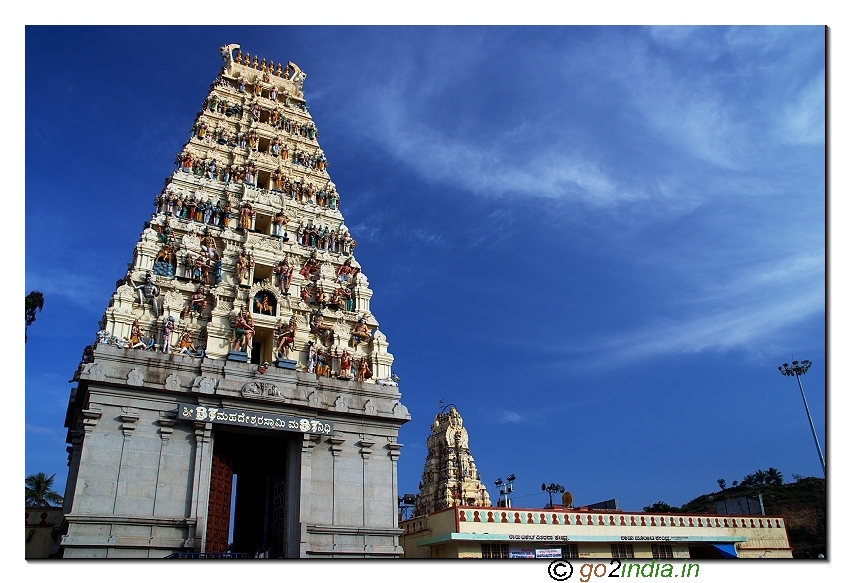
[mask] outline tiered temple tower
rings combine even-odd
[[[482,482],[469,448],[469,437],[462,418],[454,406],[449,406],[447,410],[437,415],[431,429],[431,434],[426,442],[428,451],[415,509],[416,516],[423,516],[444,508],[456,506],[471,506],[488,507],[492,506],[488,492]]]
[[[238,44],[220,48],[224,62],[161,193],[155,199],[156,212],[138,242],[126,277],[120,281],[103,318],[97,342],[86,349],[68,407],[69,475],[65,501],[67,523],[62,545],[65,557],[159,557],[175,552],[241,552],[271,556],[397,556],[400,552],[396,515],[398,428],[410,418],[401,401],[387,341],[370,309],[371,291],[354,254],[356,243],[343,221],[340,201],[302,91],[306,74],[296,65],[270,62],[242,53]]]

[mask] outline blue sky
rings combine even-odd
[[[823,27],[295,27],[29,27],[26,32],[26,229],[25,288],[45,293],[46,307],[30,330],[26,351],[26,472],[56,472],[61,492],[67,472],[63,422],[71,378],[125,266],[221,63],[217,47],[233,41],[253,55],[296,63],[306,72],[305,93],[365,273],[375,293],[371,308],[388,339],[412,421],[401,429],[400,493],[416,493],[426,453],[425,442],[440,400],[457,405],[470,432],[470,449],[495,501],[494,479],[516,472],[514,506],[540,507],[548,501],[540,482],[563,484],[580,504],[615,498],[630,511],[661,500],[675,505],[773,465],[786,475],[822,476],[798,388],[776,368],[793,357],[815,362],[803,381],[819,438],[830,462],[826,420],[825,199],[825,48]]]

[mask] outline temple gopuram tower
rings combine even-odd
[[[220,48],[224,66],[213,83],[162,191],[154,199],[156,210],[135,247],[129,268],[110,300],[94,344],[86,348],[67,410],[69,464],[61,554],[67,558],[155,558],[181,553],[235,553],[265,557],[399,557],[397,503],[398,430],[410,417],[402,402],[387,341],[370,309],[372,290],[354,255],[356,243],[344,222],[340,201],[303,94],[305,74],[295,63],[282,64],[242,53],[238,44]]]
[[[415,516],[424,516],[441,509],[456,506],[469,506],[488,507],[492,506],[488,491],[482,483],[473,458],[470,452],[468,432],[464,427],[462,418],[454,406],[448,406],[448,410],[437,415],[431,427],[431,433],[427,441],[427,454],[419,492],[415,506]]]

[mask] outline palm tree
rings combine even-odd
[[[757,485],[757,479],[755,474],[747,474],[740,483],[741,486],[749,487]]]
[[[26,477],[25,482],[25,503],[30,506],[45,507],[49,507],[53,504],[62,504],[63,500],[62,496],[55,492],[52,487],[54,482],[55,474],[49,477],[44,472],[40,472]]]
[[[766,472],[766,483],[774,485],[782,485],[784,482],[784,478],[781,472],[774,467],[770,467]]]

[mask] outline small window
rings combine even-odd
[[[630,544],[611,544],[611,548],[612,558],[634,558],[633,546]]]
[[[577,548],[577,544],[569,544],[567,545],[561,546],[562,558],[570,558],[575,559],[579,558],[578,550]]]
[[[509,545],[505,544],[482,544],[482,558],[509,558]]]
[[[271,216],[258,212],[255,216],[254,231],[265,234],[271,234],[271,228],[272,220]]]
[[[672,545],[660,545],[652,544],[651,546],[653,559],[654,558],[669,559],[673,559]]]

